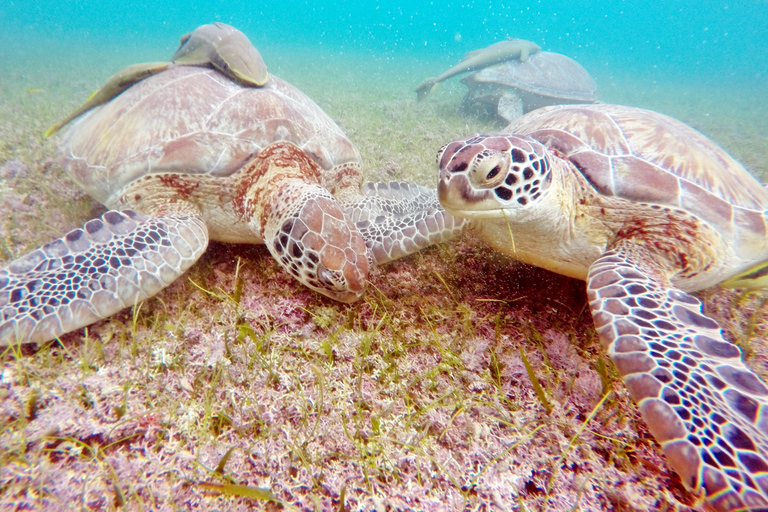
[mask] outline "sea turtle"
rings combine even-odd
[[[158,293],[191,266],[205,250],[209,239],[235,243],[264,243],[280,265],[311,289],[343,302],[352,302],[363,294],[370,264],[387,262],[450,236],[461,228],[441,209],[435,192],[413,185],[393,183],[361,186],[359,154],[341,130],[309,97],[274,75],[262,88],[244,87],[213,69],[177,65],[135,84],[109,102],[92,110],[63,134],[58,144],[62,164],[77,184],[112,211],[0,269],[0,345],[46,341],[110,315]]]
[[[493,247],[524,262],[587,281],[589,303],[601,342],[616,366],[650,430],[687,487],[702,494],[714,511],[768,510],[768,387],[743,363],[741,349],[725,340],[717,323],[703,313],[700,301],[689,293],[718,284],[765,286],[768,255],[768,191],[726,152],[694,129],[662,114],[630,107],[603,104],[553,106],[533,111],[507,127],[502,134],[472,136],[446,144],[438,153],[440,201],[449,213],[472,220],[472,228]]]
[[[527,60],[508,60],[479,70],[465,77],[461,81],[469,88],[462,102],[462,107],[466,112],[497,116],[508,123],[535,109],[551,105],[562,104],[594,103],[598,101],[597,86],[594,80],[582,66],[572,59],[564,55],[551,52],[541,51],[531,55]]]
[[[91,109],[110,100],[131,86],[146,78],[162,71],[173,65],[189,65],[213,67],[232,79],[246,86],[263,86],[268,78],[267,68],[260,54],[244,34],[234,27],[219,22],[211,24],[203,25],[181,38],[180,46],[169,62],[155,62],[130,65],[120,70],[107,80],[105,84],[88,98],[85,103],[72,112],[65,118],[49,128],[45,134],[46,138],[52,136],[67,124]]]
[[[457,75],[471,71],[481,69],[503,61],[514,60],[525,61],[533,54],[539,51],[540,47],[534,43],[526,40],[512,38],[492,44],[488,47],[468,52],[463,60],[437,77],[427,79],[416,87],[417,100],[420,101],[433,91],[440,82]]]

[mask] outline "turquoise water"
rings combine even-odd
[[[22,109],[21,116],[28,120],[26,131],[20,134],[17,126],[0,132],[0,144],[20,158],[30,136],[37,138],[49,126],[75,108],[117,70],[135,62],[166,61],[178,47],[180,36],[203,24],[221,20],[243,31],[260,51],[270,71],[302,89],[337,121],[357,145],[374,177],[378,169],[395,160],[405,171],[404,179],[422,172],[424,183],[433,183],[433,153],[446,141],[473,131],[489,129],[474,119],[463,119],[457,110],[466,89],[457,79],[447,80],[425,105],[416,105],[413,89],[427,77],[435,76],[460,61],[467,52],[513,36],[534,41],[545,50],[561,53],[578,60],[596,80],[601,101],[652,109],[680,119],[714,139],[764,180],[768,173],[768,0],[746,0],[732,3],[692,1],[652,2],[635,0],[590,2],[589,9],[570,1],[408,1],[318,2],[269,0],[249,3],[220,1],[6,0],[0,2],[0,106],[7,112]],[[412,137],[434,129],[438,120],[457,126],[427,135],[428,142],[421,145]],[[406,134],[414,147],[404,148],[395,139]],[[412,111],[407,121],[393,112]]]
[[[271,46],[287,47],[320,46],[332,52],[358,52],[392,60],[405,55],[438,56],[455,63],[465,52],[510,36],[533,40],[547,50],[568,54],[589,69],[606,68],[621,73],[637,69],[652,70],[660,76],[696,77],[704,80],[765,81],[768,70],[768,4],[765,0],[648,2],[644,0],[590,2],[554,1],[425,1],[297,2],[273,0],[253,2],[200,1],[130,2],[99,0],[5,0],[0,7],[0,22],[5,58],[22,51],[34,41],[42,48],[76,42],[85,44],[159,42],[172,49],[180,35],[212,20],[232,24],[247,34],[258,48],[267,54]]]

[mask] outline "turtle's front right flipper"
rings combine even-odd
[[[720,512],[768,510],[768,387],[742,362],[742,352],[737,346],[725,340],[718,323],[703,314],[700,300],[673,287],[660,267],[654,266],[646,251],[637,245],[620,243],[600,257],[590,268],[588,286],[590,305],[598,334],[652,433],[663,449],[669,463],[678,473],[687,488],[702,495],[710,509]]]
[[[152,217],[130,210],[111,211],[58,239],[12,262],[0,271],[0,346],[21,343],[44,342],[107,317],[154,295],[174,281],[194,263],[205,250],[208,240],[207,228],[201,219],[195,216],[175,214]]]

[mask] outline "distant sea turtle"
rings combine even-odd
[[[88,100],[65,118],[48,129],[44,136],[49,137],[55,134],[64,126],[89,110],[110,100],[131,86],[146,78],[166,69],[171,65],[188,65],[213,67],[232,79],[246,86],[263,86],[268,78],[267,68],[259,53],[244,34],[232,26],[217,22],[201,26],[181,38],[180,47],[169,62],[157,62],[136,64],[125,67],[110,77],[102,87],[90,96]]]
[[[243,87],[215,70],[177,65],[138,83],[82,118],[63,135],[58,146],[64,168],[86,192],[113,210],[0,269],[0,345],[45,341],[109,316],[158,293],[188,269],[204,253],[209,239],[235,243],[264,243],[280,265],[308,287],[342,302],[352,302],[363,294],[370,263],[380,263],[408,254],[460,231],[440,206],[435,192],[412,185],[393,183],[361,186],[359,154],[339,128],[310,98],[274,75],[262,88]]]
[[[510,60],[483,68],[465,77],[462,81],[469,89],[464,98],[462,105],[467,112],[490,113],[499,117],[508,123],[535,109],[551,105],[562,104],[595,103],[598,99],[597,86],[594,80],[584,68],[571,58],[557,53],[540,51],[534,54],[527,60]]]
[[[489,245],[522,261],[587,281],[589,303],[600,340],[615,364],[649,428],[662,447],[668,461],[690,490],[703,493],[708,506],[717,511],[768,510],[768,387],[743,364],[741,349],[725,340],[717,323],[703,314],[700,301],[688,293],[715,285],[758,286],[768,285],[768,191],[722,149],[692,128],[658,113],[615,105],[552,106],[531,112],[506,128],[504,134],[474,136],[447,144],[438,152],[440,200],[449,213],[472,220],[474,229]]]
[[[481,69],[497,63],[512,60],[526,61],[531,55],[539,51],[540,47],[534,43],[520,39],[509,39],[492,44],[488,47],[468,52],[462,61],[437,77],[427,79],[416,88],[417,100],[421,101],[434,90],[439,83],[454,76],[471,71]]]

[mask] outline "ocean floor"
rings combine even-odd
[[[584,283],[513,262],[468,236],[373,270],[368,294],[354,305],[342,305],[309,291],[282,271],[263,247],[212,243],[203,258],[184,276],[153,299],[53,343],[3,352],[0,386],[0,509],[93,510],[249,509],[328,510],[678,510],[696,502],[669,467],[600,348],[587,307]],[[113,73],[127,64],[168,58],[173,46],[148,51],[144,48],[52,49],[32,55],[4,55],[0,67],[0,261],[10,260],[102,213],[103,208],[74,187],[54,162],[55,141],[42,138],[46,128],[79,105]],[[301,88],[335,119],[361,151],[368,180],[407,180],[434,187],[436,150],[454,137],[503,128],[458,113],[464,85],[448,82],[425,101],[416,104],[413,87],[451,62],[279,48],[262,52],[271,72]],[[764,181],[768,178],[768,108],[761,88],[592,69],[604,101],[653,109],[685,121],[717,141]],[[747,353],[752,368],[768,379],[768,294],[710,290],[700,294],[706,310]],[[533,386],[520,353],[524,352],[553,409],[549,414]]]

